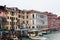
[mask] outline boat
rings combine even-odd
[[[47,40],[47,38],[38,36],[30,36],[29,38],[33,40]]]

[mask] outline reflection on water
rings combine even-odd
[[[45,35],[43,36],[47,38],[47,40],[60,40],[60,31],[56,31],[58,32],[54,32],[51,34]]]

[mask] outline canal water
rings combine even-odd
[[[47,40],[60,40],[60,31],[54,31],[56,32],[52,32],[51,34],[44,35],[43,37],[47,38]],[[23,38],[23,40],[31,40],[28,38]]]
[[[60,40],[60,31],[55,31],[57,32],[54,32],[50,34],[45,35],[43,36],[47,38],[47,40]]]

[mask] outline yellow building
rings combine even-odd
[[[31,19],[30,12],[29,14],[27,10],[21,10],[20,13],[19,17],[20,15],[20,24],[22,24],[24,28],[26,28],[30,26],[30,17]]]
[[[18,29],[17,21],[18,19],[18,8],[14,7],[9,7],[11,8],[6,7],[7,11],[7,22],[6,26],[8,30],[14,30]]]

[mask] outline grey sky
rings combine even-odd
[[[46,11],[51,12],[60,16],[59,12],[60,14],[60,0],[0,0],[0,5],[5,5],[9,7],[18,7],[20,9],[29,9],[27,10],[32,9],[42,11]]]

